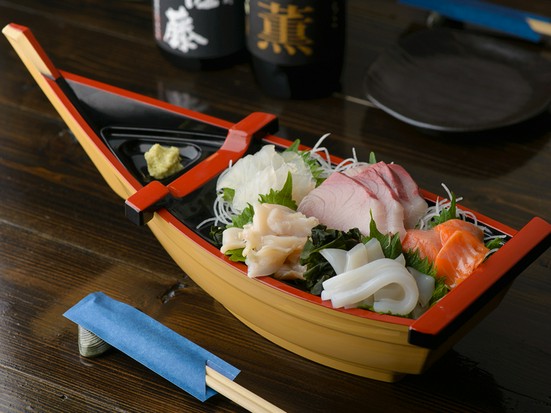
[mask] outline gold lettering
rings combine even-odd
[[[313,52],[312,50],[313,40],[306,36],[306,31],[308,24],[312,23],[313,19],[307,15],[315,10],[311,7],[300,8],[295,5],[289,4],[287,8],[279,6],[280,4],[273,2],[267,3],[259,2],[259,6],[265,10],[258,13],[258,17],[263,21],[263,30],[258,36],[257,46],[264,51],[271,46],[274,53],[279,54],[284,50],[291,56],[301,52],[305,55],[310,56]]]

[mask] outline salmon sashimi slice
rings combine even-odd
[[[447,240],[436,257],[434,262],[438,276],[445,277],[445,282],[448,287],[453,288],[466,279],[484,260],[489,250],[479,238],[467,230],[456,230]]]
[[[451,219],[434,227],[434,230],[439,233],[442,245],[444,245],[451,236],[457,231],[467,231],[473,235],[482,242],[484,237],[484,234],[482,229],[470,222],[459,219]]]
[[[418,251],[420,258],[427,258],[432,264],[435,260],[442,247],[441,237],[439,233],[433,230],[427,230],[411,229],[406,231],[406,234],[402,242],[402,249],[405,251]]]
[[[452,289],[466,278],[483,262],[489,250],[484,244],[484,234],[482,229],[471,223],[460,219],[452,219],[440,224],[429,230],[408,229],[402,244],[403,251],[417,251],[421,258],[427,258],[436,268],[437,276],[445,278],[445,284]]]

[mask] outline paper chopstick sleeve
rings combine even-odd
[[[217,392],[206,386],[206,365],[222,374],[232,381],[240,371],[231,365],[133,307],[113,299],[101,292],[96,292],[87,296],[63,314],[65,317],[95,334],[112,346],[131,357],[203,402]]]

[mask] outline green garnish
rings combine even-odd
[[[245,262],[245,258],[242,253],[243,253],[244,248],[238,248],[240,249],[235,249],[226,251],[225,255],[227,255],[230,260],[236,262]]]
[[[445,278],[443,277],[435,277],[435,288],[429,302],[429,307],[431,306],[443,297],[449,292],[449,288],[448,287],[445,283]]]
[[[485,245],[489,250],[498,249],[505,244],[505,240],[503,238],[497,237],[488,241]]]
[[[372,213],[370,213],[371,217],[370,226],[370,235],[362,239],[362,243],[367,243],[370,239],[374,238],[378,240],[382,248],[384,254],[386,258],[393,259],[397,258],[402,252],[402,248],[399,234],[389,235],[391,234],[383,234],[379,231],[373,218]]]
[[[275,190],[271,189],[269,193],[264,195],[259,195],[259,202],[262,203],[276,204],[285,206],[296,211],[297,207],[296,203],[292,198],[292,174],[289,172],[284,186],[279,190]],[[252,223],[254,215],[254,207],[249,203],[246,208],[238,215],[232,216],[232,224],[229,224],[228,227],[235,227],[242,228],[247,224]],[[234,191],[230,190],[229,192]]]
[[[282,188],[278,190],[271,189],[269,193],[265,195],[259,195],[259,203],[265,203],[281,205],[285,206],[293,210],[297,211],[297,206],[296,202],[292,199],[292,175],[289,171],[287,178]]]
[[[229,203],[233,202],[233,201],[235,194],[235,190],[232,188],[223,188],[223,196],[222,194],[224,201],[225,201]]]
[[[314,295],[321,295],[323,281],[336,275],[334,270],[331,266],[320,253],[321,250],[327,248],[336,248],[348,251],[355,245],[361,242],[362,236],[359,230],[356,228],[346,232],[333,229],[329,229],[324,225],[318,225],[312,229],[311,236],[304,247],[300,257],[300,265],[307,265],[307,270],[304,274],[305,284],[305,288]]]
[[[369,159],[369,164],[376,164],[377,162],[376,157],[374,152],[370,152]]]
[[[312,157],[311,153],[308,151],[301,151],[298,149],[301,141],[297,139],[284,151],[289,152],[294,152],[298,154],[309,168],[313,178],[316,182],[316,187],[320,185],[325,179],[323,176],[324,172],[319,163],[316,159]]]
[[[451,192],[450,203],[448,207],[443,209],[439,215],[431,219],[429,223],[429,228],[432,228],[437,225],[452,219],[458,218],[457,217],[456,199],[453,192]]]
[[[241,214],[233,216],[232,219],[232,224],[228,225],[228,227],[233,227],[242,228],[247,224],[252,222],[254,214],[254,209],[252,205],[248,204],[246,208],[241,212]]]
[[[406,265],[415,269],[421,273],[435,277],[437,273],[435,266],[430,261],[427,257],[421,258],[418,250],[411,250],[407,251],[404,251],[404,256],[406,260]]]

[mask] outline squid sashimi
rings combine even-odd
[[[330,299],[334,308],[354,306],[374,296],[373,309],[378,312],[408,315],[416,306],[419,299],[419,290],[415,279],[401,263],[387,258],[382,258],[346,272],[339,274],[323,283],[324,290],[322,294],[322,299]],[[386,294],[376,294],[390,285],[398,288],[399,294],[394,294],[394,289],[388,290]]]

